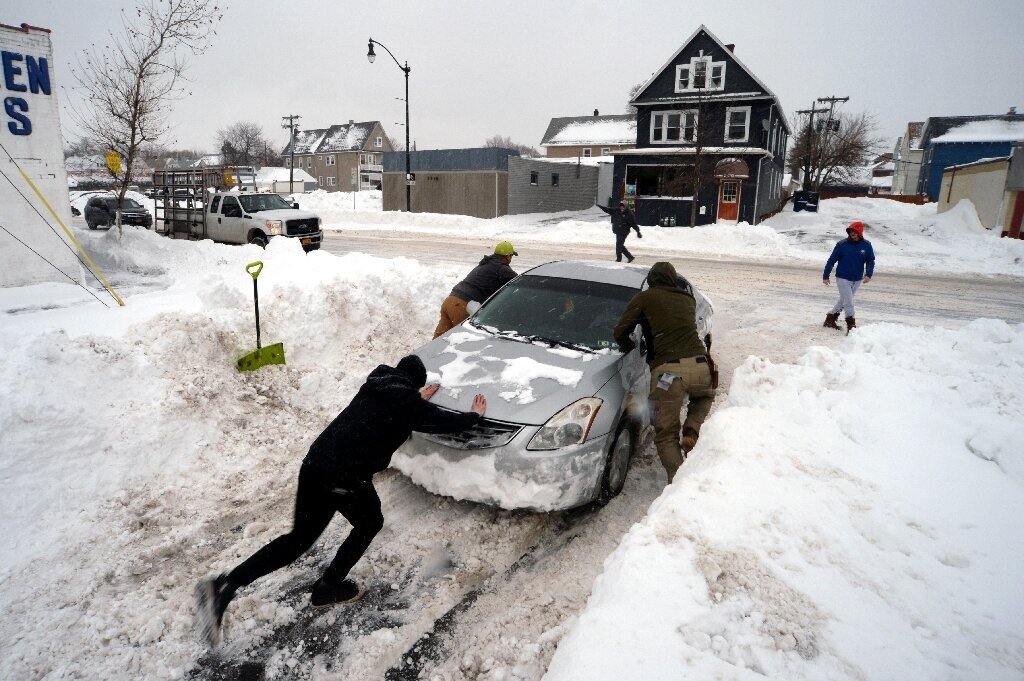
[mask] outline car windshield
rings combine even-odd
[[[278,195],[269,194],[240,194],[238,198],[246,212],[253,213],[269,210],[290,209],[291,205]]]
[[[567,278],[525,275],[505,286],[478,311],[471,321],[474,325],[554,343],[596,349],[617,348],[612,332],[627,303],[639,291],[629,287]]]
[[[125,197],[122,204],[124,210],[139,210],[143,208],[141,204],[130,198]],[[105,199],[107,207],[112,209],[116,206],[117,200],[116,198]]]

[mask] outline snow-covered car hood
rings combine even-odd
[[[431,400],[439,406],[465,411],[469,409],[473,394],[482,393],[488,400],[486,416],[493,419],[523,424],[541,425],[566,406],[581,398],[594,395],[617,371],[623,355],[617,351],[605,350],[594,353],[497,336],[472,326],[464,325],[414,351],[423,360],[428,372],[428,382],[440,382],[441,388]]]
[[[274,210],[265,210],[250,214],[261,219],[287,221],[285,220],[317,218],[318,216],[312,212],[299,209],[278,209]]]

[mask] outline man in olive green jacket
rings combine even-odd
[[[635,345],[630,335],[637,324],[641,325],[648,340],[647,361],[651,369],[650,401],[652,406],[656,449],[671,482],[687,453],[695,446],[701,426],[710,411],[714,397],[713,375],[714,365],[696,327],[696,301],[692,295],[678,286],[676,270],[670,262],[659,262],[653,265],[647,276],[648,288],[632,298],[614,330],[615,339],[623,353],[632,350]],[[680,413],[684,395],[689,395],[689,405],[680,440]]]

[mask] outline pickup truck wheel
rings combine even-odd
[[[256,245],[262,248],[266,248],[268,241],[267,236],[260,232],[253,232],[249,238],[249,243]]]
[[[95,230],[97,229],[97,225],[93,222],[89,221],[87,221],[88,228],[91,230]]]
[[[636,444],[636,435],[633,423],[626,418],[620,424],[606,460],[599,493],[597,499],[598,504],[604,505],[620,493],[624,486],[630,463]]]

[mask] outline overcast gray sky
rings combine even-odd
[[[808,107],[814,98],[829,95],[850,96],[846,110],[874,112],[884,136],[895,142],[908,121],[941,115],[1005,113],[1011,105],[1024,112],[1024,0],[833,0],[699,2],[663,0],[601,2],[574,0],[354,2],[302,0],[226,0],[227,12],[211,50],[191,64],[191,94],[174,107],[172,146],[213,150],[216,130],[239,120],[257,120],[273,141],[286,142],[280,116],[296,112],[304,129],[357,120],[380,120],[389,135],[404,138],[403,74],[381,49],[374,65],[366,60],[368,36],[381,42],[410,67],[411,134],[419,149],[478,146],[497,133],[537,147],[551,117],[623,112],[629,88],[657,71],[702,22],[725,43],[736,43],[736,55],[779,96],[787,112]],[[91,43],[103,41],[109,28],[118,26],[118,10],[136,3],[122,0],[36,0],[3,7],[0,23],[28,23],[53,29],[58,82],[70,88],[69,62]]]

